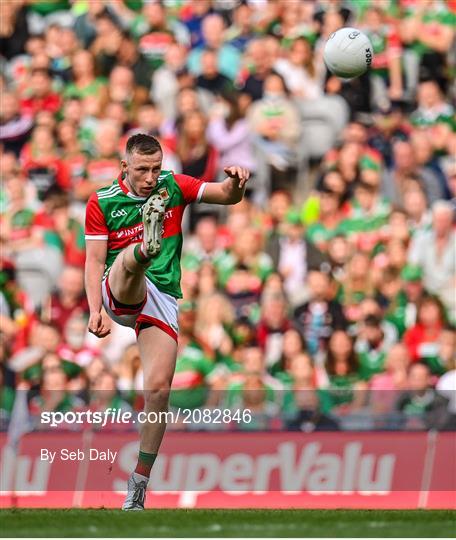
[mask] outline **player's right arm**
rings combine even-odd
[[[102,304],[102,300],[101,285],[105,267],[105,263],[107,251],[107,241],[103,240],[86,240],[85,284],[86,292],[89,306],[90,314],[88,325],[89,331],[100,338],[104,337],[111,332],[105,325],[101,314]]]
[[[104,337],[110,333],[110,331],[105,324],[101,313],[102,305],[102,291],[101,287],[108,247],[108,237],[109,233],[104,216],[99,206],[97,194],[93,193],[88,202],[86,210],[85,236],[86,242],[85,285],[90,313],[88,325],[89,331],[100,338]]]

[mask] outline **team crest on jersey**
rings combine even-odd
[[[164,187],[160,189],[159,188],[158,193],[165,201],[169,199],[169,195],[168,191],[166,187]]]

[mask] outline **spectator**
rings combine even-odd
[[[165,50],[164,62],[153,74],[152,79],[151,92],[151,97],[157,104],[167,119],[175,119],[178,115],[176,109],[176,99],[180,89],[179,76],[185,73],[186,57],[186,52],[184,47],[178,44],[172,44]]]
[[[206,90],[214,94],[220,94],[230,83],[230,79],[218,71],[217,60],[217,55],[215,51],[211,49],[205,49],[201,55],[201,72],[196,79],[196,83],[198,87]]]
[[[64,190],[69,190],[71,187],[69,170],[60,158],[58,152],[55,138],[51,129],[44,126],[36,126],[33,131],[30,142],[23,147],[21,154],[21,160],[23,165],[23,169],[26,174],[29,181],[36,187],[38,198],[42,201],[46,191],[51,187],[57,186]]]
[[[183,116],[181,125],[179,127],[179,136],[175,142],[173,140],[171,148],[174,149],[174,144],[178,156],[182,163],[182,172],[202,179],[206,181],[214,181],[216,174],[217,161],[218,157],[215,148],[208,142],[205,134],[207,123],[206,117],[199,111],[189,112]]]
[[[43,371],[43,362],[47,354],[55,355],[61,342],[61,337],[59,331],[55,325],[41,321],[35,321],[31,329],[28,340],[27,345],[18,350],[10,359],[8,363],[8,367],[15,372],[20,372],[23,376],[32,386],[38,384]],[[57,356],[58,364],[60,367],[60,360]]]
[[[278,294],[265,294],[261,300],[261,314],[257,329],[257,338],[258,344],[264,352],[265,362],[267,368],[279,361],[281,355],[283,335],[285,331],[291,327],[291,323],[288,317],[286,299],[282,296]]]
[[[252,413],[252,421],[243,426],[243,429],[265,429],[269,427],[271,420],[275,415],[279,409],[283,395],[283,386],[279,381],[266,373],[264,355],[260,347],[253,343],[244,347],[242,351],[242,365],[243,367],[241,376],[228,385],[226,396],[226,406],[233,410],[243,410],[247,407]]]
[[[100,0],[93,0],[87,4],[87,11],[83,13],[76,18],[74,28],[77,36],[82,45],[85,49],[89,47],[97,36],[96,21],[97,16],[102,13],[104,9],[109,10],[109,7],[105,7],[104,3]]]
[[[343,204],[343,209],[344,215],[347,211],[346,203],[350,194],[349,191],[348,186],[340,172],[336,169],[331,168],[326,171],[317,179],[316,186],[316,194],[315,207],[316,205],[315,213],[311,211],[309,216],[305,215],[306,221],[310,223],[317,220],[319,207],[318,198],[318,193],[323,192],[328,189],[336,194],[340,197]],[[312,200],[312,195],[308,198]]]
[[[117,103],[121,104],[123,109],[127,111],[128,115],[127,117],[129,122],[134,118],[137,109],[146,102],[148,98],[147,94],[147,90],[143,87],[135,85],[134,74],[132,70],[128,67],[119,65],[113,68],[110,74],[107,88],[107,92],[105,96],[105,107],[112,103]]]
[[[87,178],[82,178],[80,182],[75,186],[75,193],[80,200],[87,201],[91,194],[98,189],[111,183],[119,174],[119,162],[120,158],[119,147],[119,141],[120,131],[119,127],[116,123],[109,120],[105,120],[100,123],[97,129],[92,156],[87,165]]]
[[[188,35],[184,26],[177,19],[169,19],[164,6],[158,2],[144,2],[141,14],[134,18],[131,25],[131,32],[133,36],[138,42],[138,49],[148,60],[154,70],[162,65],[165,53],[168,46],[175,42],[185,45],[188,45]]]
[[[2,5],[2,26],[0,34],[0,43],[2,54],[8,61],[15,57],[24,53],[27,41],[29,38],[29,24],[27,18],[27,7],[21,3],[7,2]]]
[[[396,406],[398,411],[402,412],[405,417],[405,423],[409,429],[428,429],[432,426],[437,429],[443,427],[448,420],[448,415],[447,408],[448,400],[441,395],[439,395],[431,385],[431,374],[428,366],[420,362],[411,365],[408,370],[407,389],[399,398]]]
[[[421,186],[424,190],[429,201],[434,202],[443,196],[444,192],[434,172],[426,167],[419,167],[417,163],[415,153],[412,146],[409,142],[403,142],[399,141],[393,146],[394,160],[395,160],[393,168],[388,171],[384,177],[383,194],[395,204],[404,204],[404,194],[406,190],[415,185]]]
[[[95,36],[90,46],[90,50],[97,64],[104,67],[106,56],[116,55],[120,47],[123,35],[119,26],[108,10],[106,9],[95,15],[94,20]],[[105,75],[109,75],[105,71],[101,71]]]
[[[286,415],[287,419],[287,429],[294,431],[302,431],[306,432],[317,431],[333,431],[338,430],[338,425],[336,421],[325,413],[329,412],[331,406],[331,402],[326,391],[317,389],[315,383],[315,375],[311,360],[309,356],[305,354],[300,354],[292,358],[290,366],[289,376],[291,380],[292,398],[291,411]]]
[[[379,284],[378,289],[379,294],[377,296],[385,311],[385,320],[393,324],[399,336],[402,336],[406,328],[405,315],[405,307],[407,303],[407,297],[402,287],[403,283],[401,276],[400,271],[392,266],[389,266],[384,269],[381,283]]]
[[[196,259],[199,267],[199,261],[206,261],[215,262],[219,257],[223,256],[223,251],[221,247],[220,238],[218,232],[218,225],[216,216],[211,214],[204,216],[204,215],[199,218],[195,228],[194,234],[192,239],[185,240],[184,251],[185,253],[192,254]]]
[[[0,365],[0,425],[0,429],[4,430],[8,424],[11,414],[13,410],[15,399],[15,390],[14,386],[6,384],[5,377],[5,370],[3,360]]]
[[[0,261],[0,321],[2,329],[1,333],[2,341],[4,347],[0,347],[0,352],[14,353],[26,346],[30,331],[33,325],[35,317],[34,312],[34,306],[24,291],[19,285],[16,279],[17,274],[15,265],[3,257]]]
[[[58,349],[58,353],[61,359],[67,362],[70,362],[83,368],[87,366],[90,362],[97,354],[95,350],[86,345],[88,314],[81,310],[75,310],[66,322],[64,326],[62,335],[64,342]]]
[[[327,253],[332,275],[337,282],[343,282],[346,276],[346,266],[350,258],[351,247],[346,238],[342,234],[332,237],[328,244],[328,249]]]
[[[263,91],[264,83],[267,77],[272,74],[273,58],[265,38],[259,38],[251,41],[248,46],[246,52],[247,69],[242,82],[242,92],[249,96],[252,101],[260,100],[263,96]]]
[[[409,227],[412,235],[418,232],[428,229],[432,221],[431,213],[428,208],[428,202],[424,190],[417,184],[410,186],[404,193],[404,209],[407,215]]]
[[[371,392],[370,403],[376,414],[385,414],[392,413],[400,392],[406,391],[408,378],[407,374],[410,361],[410,357],[407,349],[403,344],[399,343],[392,346],[388,352],[385,360],[383,372],[373,375],[369,382],[369,388]]]
[[[313,270],[308,273],[307,279],[307,283],[309,291],[309,300],[295,309],[293,318],[298,328],[305,337],[307,349],[313,355],[326,350],[328,340],[333,332],[346,327],[346,320],[339,302],[334,299],[329,297],[330,285],[330,277],[325,272]]]
[[[16,95],[12,93],[2,93],[1,98],[0,125],[0,143],[2,144],[4,152],[12,152],[17,156],[19,156],[21,149],[26,142],[30,134],[33,124],[33,119],[22,112],[21,111],[18,99]]]
[[[366,383],[361,380],[359,373],[359,362],[354,347],[353,341],[345,331],[341,330],[336,330],[329,339],[325,365],[328,378],[328,385],[327,390],[330,396],[333,406],[340,415],[346,412],[353,411],[363,406],[365,402],[365,394],[367,387]]]
[[[455,284],[454,280],[456,273],[456,251],[455,233],[453,229],[453,209],[450,203],[438,200],[432,207],[432,228],[416,235],[411,244],[409,251],[409,263],[423,267],[423,283],[429,292],[438,294],[450,310],[454,310],[451,291]]]
[[[342,196],[336,192],[329,186],[325,184],[320,189],[315,200],[318,210],[318,219],[307,228],[306,236],[310,242],[316,246],[321,252],[325,253],[327,249],[328,243],[331,239],[339,233],[339,227],[345,218],[342,207]]]
[[[190,408],[196,408],[204,406],[209,394],[209,376],[214,369],[213,358],[213,352],[208,345],[195,335],[196,309],[194,302],[184,301],[179,305],[179,338],[175,374],[173,379],[170,397],[170,403],[171,407]]]
[[[237,278],[232,279],[236,270],[245,271],[249,272],[252,279],[248,279],[252,285],[260,286],[273,271],[272,260],[262,249],[262,240],[260,232],[256,227],[248,226],[236,232],[233,245],[231,247],[231,251],[216,261],[216,265],[218,270],[220,283],[227,286],[229,291],[231,285],[235,287],[234,282]]]
[[[53,411],[66,412],[83,407],[83,402],[77,398],[68,391],[68,378],[61,367],[55,366],[44,371],[42,378],[42,382],[39,395],[35,396],[30,400],[29,407],[30,414],[39,418],[40,413],[44,411]],[[39,421],[36,422],[39,426]]]
[[[253,153],[251,136],[248,123],[245,117],[246,110],[244,101],[241,95],[235,92],[223,91],[220,97],[220,102],[218,107],[213,113],[209,121],[207,133],[208,140],[218,151],[220,156],[219,163],[219,171],[233,162],[234,155],[236,157],[236,161],[254,173],[256,169],[256,162]]]
[[[448,371],[437,381],[436,389],[438,393],[448,399],[448,411],[450,414],[450,420],[448,423],[448,428],[454,430],[456,414],[456,394],[454,391],[456,384],[455,354],[448,365]]]
[[[91,53],[85,50],[77,50],[73,56],[72,61],[72,67],[73,81],[66,86],[64,93],[64,98],[70,98],[77,97],[82,99],[88,96],[92,96],[98,99],[102,99],[105,92],[105,80],[96,76],[94,59]]]
[[[381,318],[374,315],[368,315],[362,323],[359,332],[359,336],[355,346],[359,360],[359,375],[364,380],[369,380],[374,374],[383,372],[387,353],[391,348],[394,343],[390,341],[381,326]]]
[[[105,56],[104,61],[107,65],[106,69],[110,71],[114,67],[116,63],[129,67],[133,73],[136,85],[140,88],[144,88],[149,90],[152,75],[153,71],[145,56],[138,50],[134,41],[127,33],[123,33],[115,58],[107,56]],[[110,62],[112,62],[112,68],[109,67]]]
[[[191,47],[193,48],[201,46],[204,44],[204,40],[202,28],[204,19],[210,14],[212,13],[212,2],[209,0],[190,0],[189,5],[189,10],[185,18],[185,24],[191,36]]]
[[[277,268],[284,281],[284,286],[290,300],[293,304],[300,299],[300,291],[305,280],[307,272],[314,269],[319,269],[325,261],[323,254],[311,243],[305,238],[304,229],[299,213],[295,210],[291,209],[286,214],[284,223],[282,223],[276,234],[270,236],[267,245],[267,250],[271,257],[275,268]]]
[[[262,153],[264,158],[268,163],[271,169],[272,177],[272,190],[279,189],[285,185],[289,188],[294,187],[292,182],[293,176],[292,170],[296,170],[298,159],[298,143],[300,135],[299,115],[292,101],[288,98],[287,91],[283,80],[279,75],[271,74],[264,80],[264,97],[252,105],[249,115],[249,122],[255,136],[255,143]]]
[[[117,380],[115,374],[107,370],[103,370],[94,380],[92,384],[90,406],[91,410],[96,411],[104,411],[110,409],[114,409],[124,411],[130,411],[131,409],[127,402],[122,399],[117,387]]]
[[[37,229],[33,227],[35,213],[29,206],[26,193],[27,185],[25,179],[19,176],[10,176],[5,182],[5,190],[8,197],[8,204],[5,211],[1,217],[1,237],[6,249],[5,253],[13,254],[22,251],[40,247],[42,244],[42,236]]]
[[[233,81],[237,75],[240,62],[240,53],[236,48],[229,44],[223,42],[224,28],[224,22],[222,16],[215,14],[209,14],[202,20],[202,34],[205,48],[212,49],[217,55],[217,64],[220,73]],[[191,51],[188,57],[188,66],[190,71],[196,76],[201,73],[203,48],[202,46],[198,46]]]
[[[62,333],[69,319],[79,313],[86,317],[89,311],[84,289],[83,272],[81,268],[70,266],[64,267],[60,276],[57,289],[52,294],[47,305],[43,307],[43,317],[48,321],[55,325]]]
[[[251,5],[245,3],[241,3],[233,10],[233,18],[232,25],[225,31],[225,41],[237,49],[241,52],[244,52],[250,41],[255,38],[255,33],[253,27],[253,23],[254,13]]]
[[[23,115],[35,117],[38,111],[46,110],[55,113],[60,109],[61,103],[61,96],[58,94],[52,91],[52,80],[49,72],[45,69],[36,68],[32,72],[30,78],[29,89],[25,98],[21,102],[21,110]]]
[[[440,81],[444,80],[443,69],[445,64],[444,55],[450,48],[453,36],[451,30],[452,18],[450,12],[444,8],[440,10],[435,7],[433,3],[425,4],[410,5],[399,25],[402,40],[406,46],[405,54],[406,62],[405,74],[410,92],[414,92],[420,76],[427,76]]]
[[[369,144],[382,154],[386,167],[391,168],[393,161],[393,146],[396,141],[405,141],[409,136],[411,130],[405,110],[405,102],[393,101],[390,107],[380,109],[374,113],[373,117],[374,121],[369,131]]]
[[[438,162],[434,157],[434,151],[431,137],[423,131],[416,131],[412,132],[411,141],[412,147],[414,151],[416,162],[421,175],[425,180],[426,185],[434,185],[433,191],[428,190],[428,199],[431,204],[438,199],[448,198],[449,190],[445,176]]]
[[[318,80],[314,63],[311,45],[307,39],[300,37],[293,41],[286,58],[282,58],[277,60],[274,65],[274,69],[287,81],[290,92],[297,98],[308,99],[317,99],[323,94]]]
[[[43,208],[35,217],[34,224],[42,230],[44,235],[44,240],[47,245],[57,248],[62,254],[64,262],[69,265],[83,267],[85,260],[85,248],[84,231],[80,222],[71,215],[70,206],[70,200],[68,194],[56,188],[51,188],[45,193]]]
[[[370,272],[370,261],[368,256],[360,252],[355,252],[347,266],[347,274],[338,292],[338,298],[344,309],[344,313],[348,320],[354,322],[358,320],[361,314],[359,304],[364,298],[373,296],[374,290],[374,286]]]
[[[269,368],[270,373],[274,376],[278,376],[278,374],[285,373],[285,374],[290,371],[292,360],[297,356],[306,352],[306,346],[304,337],[298,329],[294,327],[291,327],[283,333],[283,337],[281,351],[281,355],[278,361]]]
[[[366,33],[373,45],[373,59],[371,69],[371,75],[373,94],[373,100],[376,105],[381,107],[389,104],[390,100],[396,100],[402,98],[403,88],[402,79],[401,56],[402,49],[401,44],[400,37],[394,25],[389,23],[387,14],[382,7],[372,6],[366,10],[364,19]]]
[[[422,279],[423,275],[422,269],[420,267],[411,265],[405,265],[401,273],[401,277],[406,300],[406,303],[404,307],[404,327],[409,328],[415,325],[417,321],[418,306],[422,299],[425,292]]]
[[[134,395],[136,391],[140,391],[142,387],[142,372],[138,347],[137,344],[133,344],[126,347],[119,362],[115,365],[115,370],[117,377],[117,386],[120,391],[132,401],[134,400]]]
[[[419,304],[417,315],[417,323],[406,332],[404,336],[404,342],[408,348],[413,361],[421,361],[426,362],[427,357],[431,359],[437,355],[438,343],[446,321],[446,317],[444,308],[441,302],[436,297],[428,296],[424,296]]]
[[[87,155],[83,150],[81,142],[78,137],[78,125],[70,120],[62,120],[59,124],[57,130],[57,136],[63,163],[68,168],[72,187],[76,184],[83,178],[86,173],[86,168],[88,160]]]

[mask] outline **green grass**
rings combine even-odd
[[[56,510],[42,509],[0,510],[0,537],[204,537],[401,537],[454,537],[456,533],[456,512],[448,510],[413,510],[409,511],[361,510],[175,510],[151,510],[127,513],[117,510],[97,509]]]

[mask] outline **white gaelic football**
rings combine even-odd
[[[327,67],[331,72],[339,77],[349,79],[362,75],[370,66],[373,58],[373,50],[371,42],[365,34],[354,28],[346,27],[338,30],[330,35],[325,45],[324,52],[324,60]]]

